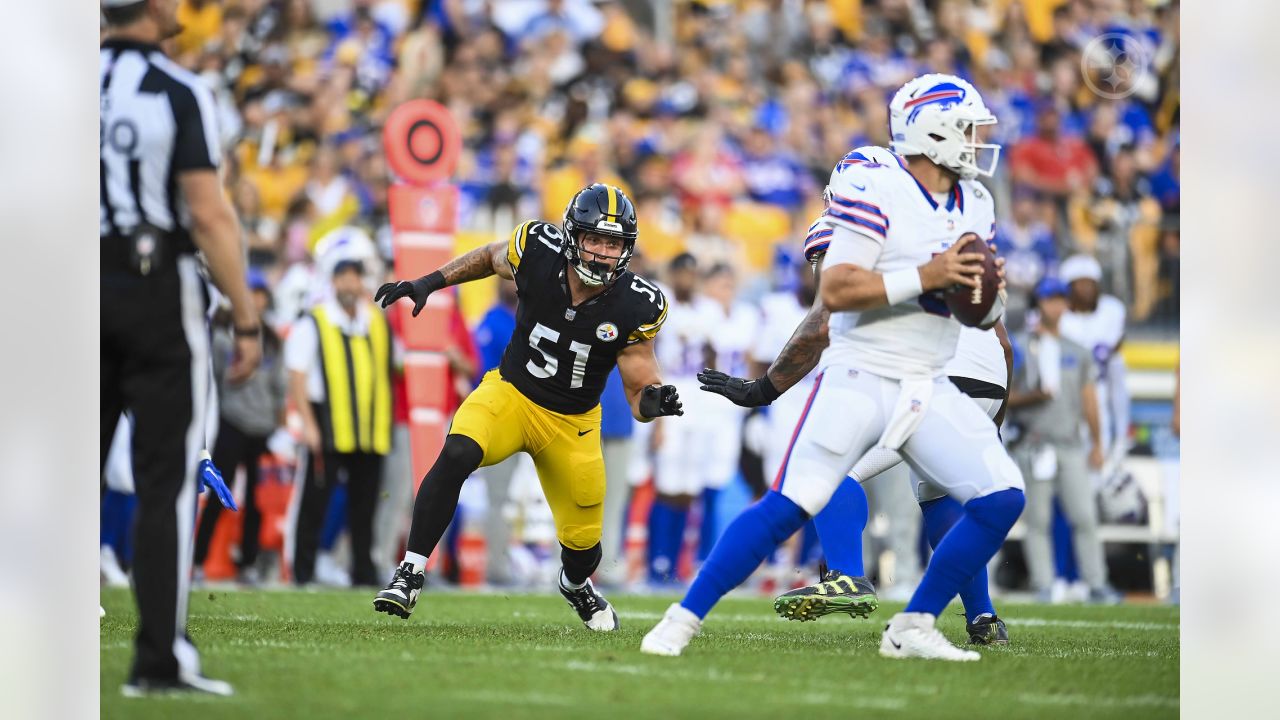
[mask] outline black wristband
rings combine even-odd
[[[766,372],[757,382],[761,390],[761,396],[770,404],[782,394],[773,383]]]
[[[448,285],[441,271],[438,270],[424,276],[419,281],[423,283],[429,294],[444,288]]]
[[[260,325],[249,328],[233,327],[233,334],[237,337],[258,337],[261,333],[262,329]]]

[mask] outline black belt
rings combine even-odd
[[[153,275],[157,273],[168,273],[177,270],[177,257],[194,254],[195,248],[188,234],[172,232],[153,232],[148,240],[142,239],[141,235],[100,235],[100,266],[102,274]],[[148,258],[140,264],[139,253],[145,254]]]
[[[963,393],[973,398],[1004,400],[1007,395],[1006,389],[996,384],[971,378],[956,376],[949,376],[950,381]]]

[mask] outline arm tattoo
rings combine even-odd
[[[768,376],[778,391],[783,392],[792,387],[816,367],[823,350],[828,346],[828,322],[830,314],[819,300],[811,309],[767,371]]]
[[[492,254],[490,248],[486,245],[471,251],[451,261],[440,269],[447,286],[450,286],[487,277],[494,274]]]

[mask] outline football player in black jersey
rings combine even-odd
[[[522,450],[532,456],[555,521],[563,558],[558,588],[588,628],[601,632],[618,628],[617,613],[593,587],[589,578],[600,562],[605,477],[600,435],[601,413],[599,402],[608,375],[617,364],[634,417],[644,423],[660,416],[683,414],[675,387],[662,384],[652,344],[667,315],[667,301],[657,287],[627,270],[639,232],[633,202],[614,186],[594,184],[578,192],[569,203],[561,227],[537,220],[521,224],[507,240],[481,247],[416,280],[384,284],[374,297],[386,307],[402,297],[413,299],[415,317],[433,291],[496,274],[517,281],[517,326],[498,369],[488,373],[457,411],[439,456],[419,487],[405,559],[386,588],[375,597],[374,609],[408,619],[423,585],[425,563],[454,515],[462,483],[476,468],[493,465]]]

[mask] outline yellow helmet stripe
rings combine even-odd
[[[611,185],[606,185],[608,196],[608,211],[607,213],[611,218],[618,215],[617,205],[618,207],[617,189]]]

